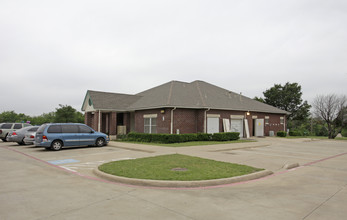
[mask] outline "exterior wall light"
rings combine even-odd
[[[248,117],[250,114],[249,110],[246,114]]]

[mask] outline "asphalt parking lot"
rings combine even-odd
[[[160,219],[345,219],[347,200],[347,141],[298,139],[259,138],[256,142],[248,143],[174,148],[113,142],[102,148],[93,147],[64,149],[57,152],[31,146],[22,146],[12,143],[0,143],[0,219]],[[114,183],[104,181],[93,174],[92,170],[100,164],[110,161],[162,155],[176,153],[218,160],[249,165],[274,171],[273,175],[257,180],[213,187],[186,189],[153,188]],[[299,163],[299,167],[290,170],[284,169],[285,165]]]

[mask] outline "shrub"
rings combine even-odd
[[[341,134],[343,137],[347,137],[347,129],[346,128],[342,130]]]
[[[210,134],[176,134],[148,134],[142,133],[130,132],[127,136],[127,140],[131,141],[144,142],[151,142],[167,144],[172,143],[178,143],[196,141],[208,141],[212,140],[217,141],[223,141],[238,140],[239,138],[239,133],[237,132],[220,133]]]
[[[198,133],[197,136],[197,140],[200,141],[210,141],[212,138],[212,134],[204,133]]]
[[[284,131],[278,131],[277,134],[278,137],[286,137],[287,135],[288,134]]]
[[[214,133],[212,136],[212,140],[215,141],[225,141],[238,140],[239,138],[240,133],[238,132],[227,132],[223,133]]]

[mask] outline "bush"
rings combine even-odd
[[[212,138],[212,134],[204,133],[198,133],[197,136],[197,140],[200,141],[210,141]]]
[[[218,141],[223,141],[238,140],[239,138],[239,133],[237,132],[220,133],[210,134],[201,133],[199,134],[150,134],[140,133],[130,132],[127,137],[127,140],[131,141],[144,142],[150,142],[167,144],[172,143],[178,143],[196,141],[211,141],[209,140]]]
[[[278,137],[286,137],[287,135],[288,134],[284,131],[278,131],[277,134]]]
[[[342,130],[341,134],[343,137],[347,137],[347,129],[346,128]]]
[[[212,136],[212,140],[215,141],[225,141],[238,140],[239,138],[240,133],[238,132],[227,132],[223,133],[214,133]]]

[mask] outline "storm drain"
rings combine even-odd
[[[189,169],[185,168],[182,168],[178,167],[176,168],[172,168],[171,171],[186,171]]]

